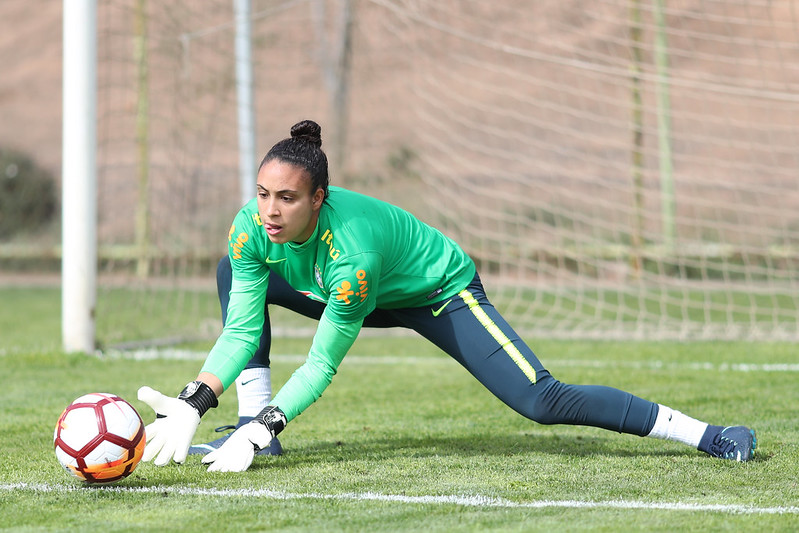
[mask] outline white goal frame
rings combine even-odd
[[[63,348],[68,352],[93,352],[95,345],[95,318],[97,275],[97,180],[96,149],[97,85],[96,65],[97,43],[97,0],[63,0],[63,71],[62,166],[62,325]]]

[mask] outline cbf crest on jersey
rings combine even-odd
[[[323,292],[325,289],[321,271],[317,263],[314,266],[314,276],[318,285]]]

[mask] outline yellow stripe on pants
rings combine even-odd
[[[474,297],[468,290],[464,289],[458,294],[460,296],[477,319],[500,345],[524,374],[527,376],[531,383],[536,383],[536,373],[534,369],[519,351],[513,343],[480,306],[478,301]]]

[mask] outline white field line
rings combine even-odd
[[[799,372],[799,363],[723,363],[701,362],[668,362],[655,360],[643,361],[603,360],[584,360],[549,358],[543,361],[547,368],[566,367],[601,368],[622,368],[652,370],[682,370],[748,372]],[[380,365],[427,364],[431,365],[451,364],[452,360],[444,356],[429,356],[425,357],[413,356],[373,356],[352,354],[345,357],[342,364],[366,365]],[[208,352],[157,348],[131,351],[111,351],[104,353],[105,357],[141,360],[173,359],[204,360]],[[305,355],[273,354],[270,359],[274,362],[301,364],[305,359]]]
[[[799,506],[787,506],[763,507],[739,504],[707,504],[672,502],[655,502],[619,500],[598,501],[562,500],[542,500],[527,502],[517,502],[496,497],[448,495],[438,496],[415,496],[384,494],[368,492],[358,493],[325,494],[321,493],[291,493],[277,490],[261,489],[224,489],[165,486],[139,487],[99,486],[90,488],[76,485],[12,483],[0,485],[0,491],[26,491],[42,493],[55,493],[94,490],[119,493],[145,493],[162,494],[166,493],[184,496],[207,496],[221,498],[236,498],[243,497],[279,500],[334,500],[364,502],[375,501],[408,504],[435,505],[451,505],[486,508],[525,509],[556,508],[646,510],[701,512],[714,512],[734,514],[790,514],[799,515]]]

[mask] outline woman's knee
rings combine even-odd
[[[561,423],[562,419],[553,408],[554,401],[559,395],[563,384],[547,373],[544,376],[540,376],[535,384],[527,390],[523,396],[518,398],[511,407],[524,417],[543,425],[549,425]]]

